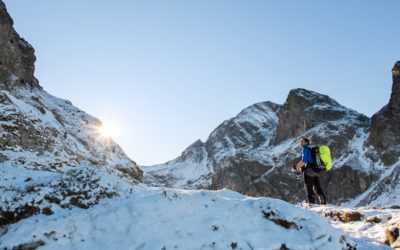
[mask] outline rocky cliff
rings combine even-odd
[[[87,208],[104,198],[118,195],[118,188],[124,186],[140,182],[143,173],[136,164],[126,156],[122,149],[109,138],[102,136],[99,131],[101,124],[99,120],[74,107],[71,102],[54,97],[43,90],[34,76],[34,64],[35,60],[34,49],[16,33],[13,27],[13,21],[7,12],[4,2],[0,1],[0,174],[0,190],[1,194],[0,211],[0,227],[9,224],[38,213],[48,213],[57,208],[74,207]]]
[[[393,83],[391,96],[388,104],[383,107],[380,111],[373,115],[372,119],[371,130],[368,143],[374,147],[385,165],[391,165],[398,161],[399,161],[400,151],[400,77],[400,62],[397,62],[392,69],[392,73]]]
[[[2,88],[9,89],[15,86],[27,86],[38,87],[38,81],[34,76],[34,63],[36,59],[33,47],[21,37],[19,35],[13,28],[13,21],[7,11],[5,4],[0,0],[0,83]]]

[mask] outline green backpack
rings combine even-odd
[[[326,145],[320,145],[316,147],[315,147],[313,151],[315,154],[318,166],[324,166],[322,167],[326,170],[324,171],[329,171],[332,169],[333,165],[330,148]]]

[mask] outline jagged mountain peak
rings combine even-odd
[[[199,139],[197,140],[188,147],[200,147],[204,145],[204,142],[201,140]]]
[[[225,121],[220,125],[211,133],[206,142],[206,148],[208,153],[213,156],[216,160],[220,160],[240,151],[246,150],[257,147],[261,145],[269,144],[273,137],[278,121],[277,113],[280,109],[280,105],[267,101],[269,102],[260,102],[243,109],[239,114],[232,118]]]
[[[362,123],[368,123],[368,118],[365,116],[351,109],[345,107],[329,96],[305,89],[298,88],[290,91],[285,103],[280,110],[278,115],[279,117],[279,124],[277,130],[277,135],[275,139],[275,143],[278,144],[284,140],[298,136],[310,129],[324,123],[346,119],[347,120],[351,120],[355,119],[360,121]]]
[[[309,107],[314,106],[317,108],[327,108],[331,107],[344,109],[344,107],[335,100],[329,96],[324,94],[319,93],[314,91],[301,88],[298,88],[290,90],[288,96],[284,105],[300,105],[305,107]]]
[[[196,162],[201,162],[204,158],[205,157],[204,146],[206,144],[199,139],[198,139],[188,147],[185,149],[181,155],[181,160],[191,159]]]

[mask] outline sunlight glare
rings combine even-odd
[[[116,124],[109,122],[102,122],[102,123],[97,129],[98,133],[103,137],[108,138],[114,138],[118,136],[119,132],[118,126]]]

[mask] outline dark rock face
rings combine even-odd
[[[325,123],[329,121],[337,120],[346,116],[346,109],[334,100],[327,96],[303,89],[296,89],[291,90],[285,103],[279,113],[279,123],[275,140],[277,144],[287,139],[299,136],[300,135],[310,129],[322,123]]]
[[[382,160],[385,165],[391,165],[399,160],[400,152],[400,78],[400,62],[397,62],[392,69],[392,73],[393,83],[391,97],[389,103],[380,110],[380,111],[373,115],[372,119],[370,136],[368,142],[368,144],[373,146],[378,152]]]
[[[255,196],[259,195],[261,192],[258,188],[254,183],[257,179],[273,167],[264,165],[256,161],[250,159],[246,159],[239,156],[235,157],[229,158],[220,163],[220,166],[217,171],[214,175],[212,179],[211,189],[216,190],[222,188],[226,188],[240,192],[248,195]]]
[[[13,21],[7,11],[4,3],[0,0],[0,87],[7,88],[15,87],[17,85],[22,86],[38,87],[38,81],[34,76],[34,63],[36,59],[34,54],[34,50],[32,46],[17,34],[13,27]]]
[[[340,203],[348,201],[360,194],[364,192],[378,179],[378,175],[356,170],[354,168],[345,165],[339,169],[336,169],[331,172],[327,173],[323,173],[321,176],[321,185],[326,194],[328,198],[328,202]]]
[[[274,168],[271,166],[266,166],[256,161],[246,160],[230,159],[226,166],[217,171],[213,177],[211,189],[227,188],[252,196],[262,196],[273,197],[295,203],[305,200],[305,191],[303,180],[303,176],[292,172],[290,167],[283,166]],[[321,185],[328,198],[328,202],[338,204],[349,200],[366,191],[373,182],[377,180],[377,175],[371,174],[356,170],[348,166],[344,166],[327,173],[321,173]]]

